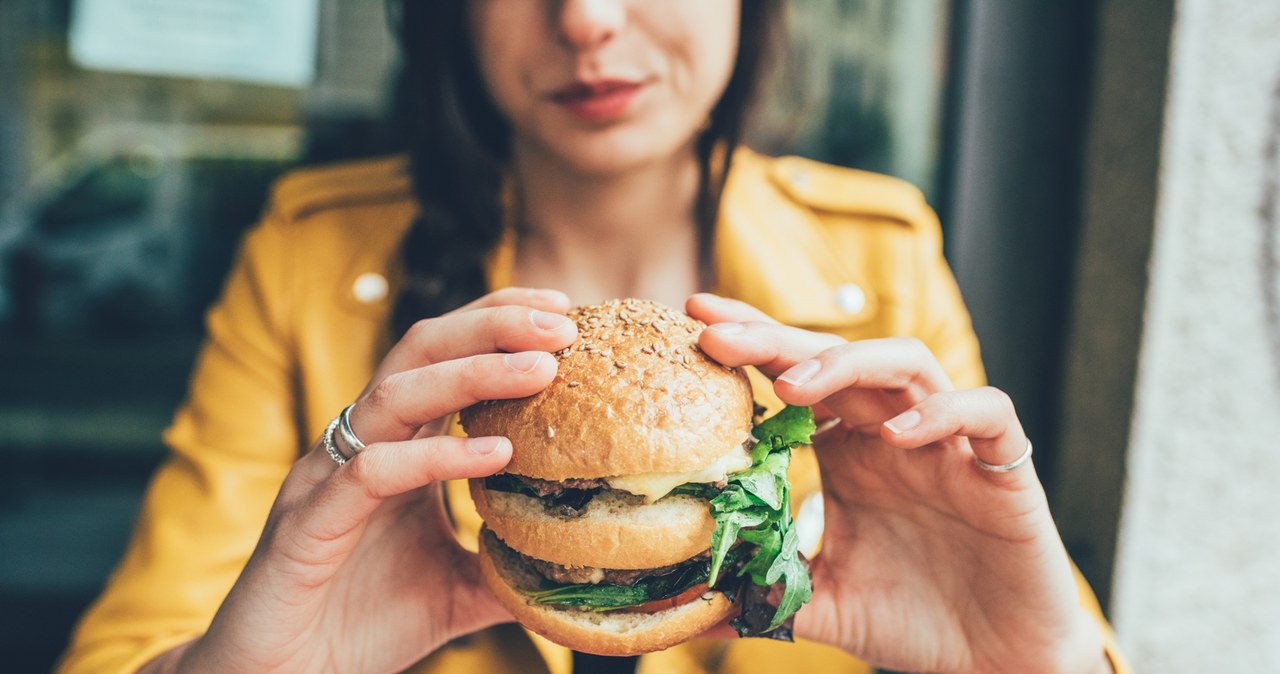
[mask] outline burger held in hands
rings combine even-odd
[[[729,618],[740,635],[791,639],[791,619],[813,592],[806,564],[799,553],[786,476],[793,446],[807,443],[814,427],[809,408],[790,407],[756,426],[750,383],[744,371],[720,365],[698,350],[697,339],[704,325],[684,313],[655,302],[629,299],[573,309],[568,314],[578,325],[579,339],[558,354],[558,376],[543,392],[527,398],[484,402],[462,411],[461,423],[470,436],[508,436],[514,449],[504,473],[470,481],[471,494],[486,525],[480,537],[482,571],[489,588],[521,624],[566,647],[603,655],[631,655],[663,649],[694,637]]]

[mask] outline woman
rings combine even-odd
[[[557,368],[549,353],[572,343],[576,329],[563,315],[569,304],[638,295],[681,306],[710,325],[699,343],[708,355],[729,365],[753,365],[774,379],[771,392],[788,403],[812,405],[830,422],[814,444],[826,502],[825,548],[814,562],[815,597],[797,616],[796,636],[833,647],[754,640],[703,640],[640,659],[642,669],[698,671],[804,667],[865,673],[868,664],[900,670],[950,672],[1112,672],[1092,596],[1077,585],[1031,463],[1027,441],[1006,396],[981,384],[976,344],[939,249],[937,226],[916,192],[891,179],[734,151],[765,28],[778,3],[759,0],[472,0],[466,3],[405,2],[400,15],[410,79],[411,186],[397,160],[314,171],[282,181],[265,222],[251,233],[217,308],[187,402],[166,437],[175,454],[153,481],[133,545],[104,596],[84,619],[64,666],[65,671],[396,671],[419,664],[426,671],[567,670],[570,654],[520,631],[478,581],[473,555],[457,543],[447,519],[468,528],[464,501],[440,500],[442,481],[491,474],[503,468],[512,450],[506,438],[448,436],[445,422],[454,411],[480,400],[529,396],[549,383]],[[312,438],[351,401],[350,425],[368,447],[342,466]],[[803,490],[805,461],[797,460],[796,488]]]

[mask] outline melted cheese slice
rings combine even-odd
[[[644,496],[647,502],[653,502],[667,495],[678,486],[688,483],[714,483],[726,479],[729,474],[745,471],[753,465],[750,454],[739,445],[725,455],[706,466],[685,472],[651,473],[638,475],[618,476],[606,478],[611,488]]]

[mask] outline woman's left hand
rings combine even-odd
[[[704,294],[690,298],[688,312],[709,324],[699,344],[710,357],[730,366],[754,365],[775,380],[775,392],[786,403],[813,406],[822,428],[824,418],[835,424],[813,439],[823,481],[826,519],[822,551],[813,562],[814,599],[796,617],[796,636],[834,645],[877,666],[895,670],[941,672],[1109,672],[1098,625],[1080,605],[1073,573],[1032,463],[1001,473],[980,469],[975,459],[994,465],[1007,464],[1022,455],[1029,445],[1008,396],[992,387],[957,392],[930,351],[916,339],[900,338],[849,342],[834,336],[783,326],[745,303]]]

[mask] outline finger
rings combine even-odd
[[[302,533],[314,540],[326,541],[336,539],[360,525],[383,500],[440,481],[493,475],[510,461],[511,441],[501,437],[464,438],[452,436],[438,436],[406,441],[371,444],[355,458],[333,471],[331,477],[319,485],[302,505],[297,523]],[[330,461],[321,449],[310,453],[309,458]]]
[[[420,321],[410,328],[383,360],[373,378],[374,383],[394,373],[445,361],[483,353],[524,351],[529,350],[556,351],[571,345],[577,336],[576,324],[562,313],[549,312],[524,306],[504,305],[475,309]]]
[[[459,633],[469,634],[494,625],[513,622],[515,618],[494,595],[483,580],[477,553],[464,552],[464,561],[460,562],[464,575],[465,581],[459,589],[461,596],[454,599],[461,609],[454,614],[459,622],[456,626]],[[455,538],[452,545],[458,545]]]
[[[843,578],[819,577],[820,572],[815,566],[813,570],[815,591],[809,604],[805,605],[795,614],[794,636],[798,639],[830,644],[841,643],[845,640],[845,636],[836,631],[842,629],[849,630],[854,634],[862,633],[860,617],[860,612],[851,604],[856,602],[840,601],[840,590],[836,590],[831,586],[843,584]]]
[[[841,343],[792,366],[777,377],[776,390],[795,404],[814,404],[840,391],[853,388],[919,392],[921,400],[927,394],[952,389],[950,380],[930,351],[920,341],[910,338],[888,338]]]
[[[829,348],[844,343],[844,339],[829,334],[812,332],[771,322],[750,321],[746,322],[728,322],[712,324],[699,335],[699,346],[708,356],[725,365],[732,367],[754,365],[770,377],[776,377],[799,362],[813,357]]]
[[[394,374],[382,380],[357,402],[350,415],[352,429],[364,443],[405,439],[412,436],[424,425],[483,400],[510,399],[533,395],[547,386],[557,373],[557,361],[551,354],[541,351],[525,351],[511,354],[488,354],[451,360]]]
[[[711,639],[736,639],[740,637],[735,629],[729,623],[729,619],[719,623],[700,634],[698,638]]]
[[[541,288],[510,287],[491,292],[448,313],[460,313],[477,309],[507,305],[518,305],[561,314],[565,313],[570,306],[570,300],[566,294],[558,290]]]
[[[931,396],[910,409],[883,423],[881,436],[892,445],[903,448],[921,447],[954,436],[965,436],[975,456],[988,464],[997,465],[1007,464],[1021,457],[1026,450],[1028,441],[1009,396],[996,388],[985,387],[961,391],[943,392]]]
[[[880,423],[937,392],[953,389],[949,378],[927,347],[913,338],[888,338],[841,343],[794,365],[781,374],[775,382],[775,390],[783,401],[798,405],[823,404],[842,420],[845,427],[873,432]]]
[[[763,322],[778,323],[775,319],[751,305],[736,299],[726,298],[710,293],[698,293],[689,297],[686,303],[686,312],[695,318],[709,324],[728,322]]]

